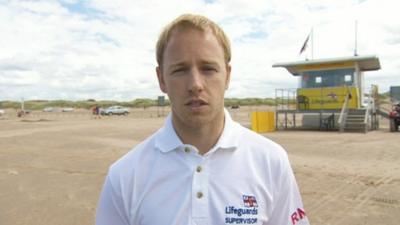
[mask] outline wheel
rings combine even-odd
[[[395,119],[391,118],[390,121],[390,132],[395,132],[397,129],[396,122],[395,124]]]

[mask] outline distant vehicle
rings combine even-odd
[[[4,109],[0,109],[0,116],[1,116],[5,114],[5,110]]]
[[[68,107],[64,108],[63,107],[61,111],[64,112],[73,112],[74,110],[74,108]]]
[[[100,114],[103,115],[127,115],[129,114],[129,110],[128,109],[121,106],[112,106],[108,108],[107,108],[103,110],[103,109],[100,110]]]
[[[373,105],[374,104],[374,100],[371,98],[367,97],[363,99],[362,104],[363,107],[367,107],[369,105]]]
[[[393,132],[398,131],[400,126],[400,103],[394,105],[392,110],[389,115],[390,121],[390,131]]]
[[[54,108],[52,107],[45,107],[43,110],[43,112],[53,112],[54,110]]]
[[[20,110],[17,112],[17,116],[19,117],[23,117],[22,116],[30,114],[32,111],[33,110]]]

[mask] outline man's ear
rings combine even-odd
[[[231,66],[230,64],[226,64],[226,78],[225,85],[225,89],[226,91],[229,87],[230,82],[231,70]]]
[[[158,66],[157,65],[156,70],[157,76],[160,89],[163,93],[167,93],[167,90],[164,78],[163,77],[161,68]]]

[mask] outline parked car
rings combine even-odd
[[[54,110],[54,108],[52,107],[45,107],[43,110],[43,112],[53,112]]]
[[[100,110],[100,114],[103,115],[125,115],[129,114],[129,110],[128,109],[121,106],[113,106],[109,107],[103,110],[103,109]]]
[[[61,111],[64,112],[73,112],[74,110],[74,108],[68,107],[64,108],[63,107]]]
[[[0,109],[0,116],[1,116],[5,114],[5,110],[4,109]]]

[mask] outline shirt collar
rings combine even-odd
[[[155,147],[160,150],[160,151],[165,153],[173,150],[178,148],[184,144],[182,142],[176,133],[173,127],[172,120],[172,114],[170,113],[167,117],[164,126],[156,133]]]
[[[172,117],[171,112],[166,118],[164,126],[157,132],[155,142],[155,147],[162,152],[166,153],[179,148],[184,145],[176,133],[172,123]],[[234,134],[236,133],[238,124],[233,121],[228,111],[224,109],[225,118],[224,129],[216,144],[209,152],[219,149],[236,149],[238,145],[238,136]]]

